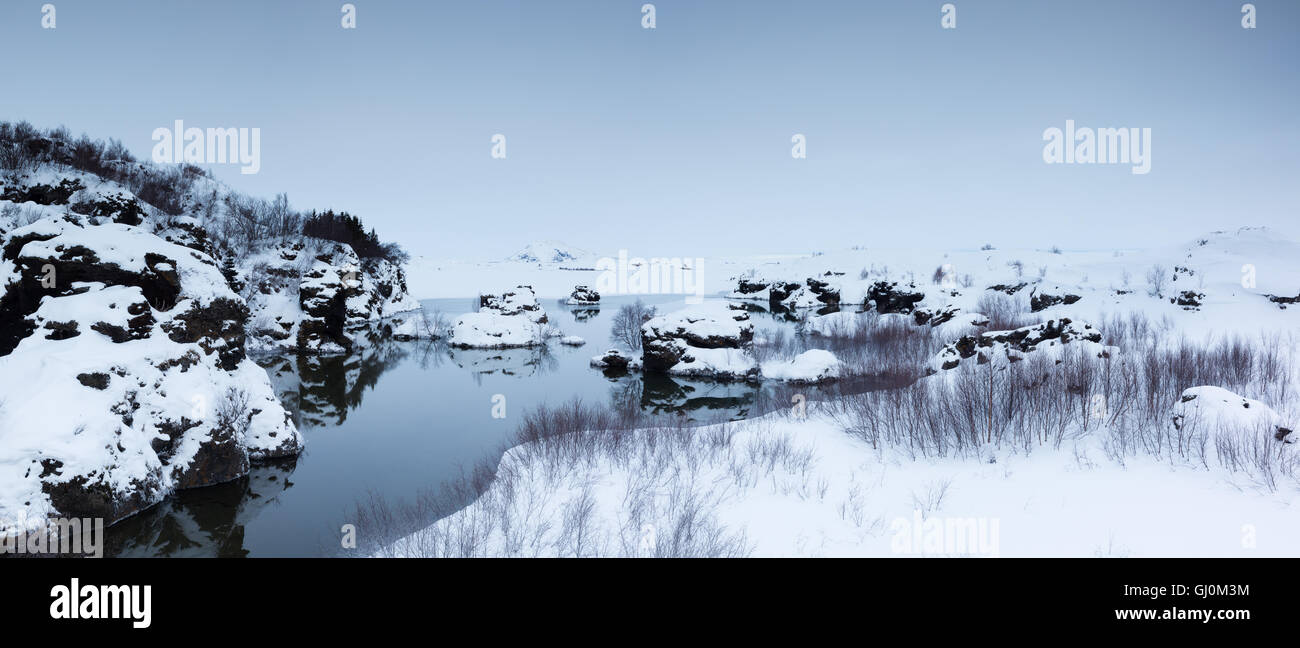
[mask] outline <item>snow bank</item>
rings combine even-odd
[[[831,351],[814,349],[803,352],[789,361],[769,361],[761,364],[761,373],[764,378],[797,383],[816,383],[838,378],[844,370],[843,364]]]
[[[1225,485],[1223,474],[1190,467],[1172,470],[1164,460],[1131,458],[1122,466],[1109,462],[1094,438],[1060,450],[1038,449],[1030,456],[997,450],[988,462],[965,459],[912,460],[899,451],[879,450],[843,432],[841,426],[811,403],[805,419],[780,411],[752,421],[685,429],[645,430],[623,434],[619,453],[603,453],[598,443],[565,446],[577,454],[575,461],[557,462],[566,452],[547,452],[546,440],[512,448],[501,458],[493,484],[475,502],[427,528],[377,551],[384,556],[617,556],[900,557],[1299,556],[1300,516],[1294,515],[1293,494]],[[1257,545],[1243,546],[1240,520],[1249,520],[1256,530]]]
[[[1254,432],[1268,435],[1279,441],[1293,443],[1297,440],[1293,435],[1294,423],[1287,420],[1273,409],[1262,402],[1240,396],[1228,390],[1215,386],[1200,386],[1184,390],[1172,413],[1171,422],[1176,430],[1197,429],[1209,432]]]

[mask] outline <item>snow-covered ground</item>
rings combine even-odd
[[[885,556],[1300,556],[1300,505],[1294,489],[1274,492],[1216,471],[1146,459],[1114,464],[1093,437],[1028,455],[990,449],[982,461],[952,458],[915,461],[901,452],[873,449],[868,443],[844,433],[837,420],[810,404],[806,418],[780,411],[758,419],[660,435],[656,442],[630,440],[621,452],[572,451],[583,460],[566,461],[563,452],[547,452],[544,441],[510,450],[502,460],[493,486],[471,506],[380,552],[384,555],[457,555],[454,545],[474,555],[541,556],[608,555]],[[693,536],[683,537],[684,525],[691,525]],[[508,513],[515,527],[502,523]]]
[[[1269,403],[1206,384],[1188,389],[1148,425],[1179,432],[1193,419],[1210,431],[1200,454],[1118,452],[1101,428],[1076,430],[1031,451],[988,443],[973,455],[922,457],[891,444],[875,447],[854,434],[834,405],[804,404],[751,421],[689,430],[625,432],[622,450],[542,439],[510,449],[501,460],[493,486],[470,506],[379,552],[398,555],[722,555],[797,556],[995,555],[1004,556],[1300,556],[1300,496],[1293,430],[1300,410],[1289,387],[1270,391],[1280,399]],[[1257,348],[1276,350],[1282,366],[1271,380],[1294,385],[1300,376],[1295,357],[1300,277],[1300,246],[1265,228],[1243,228],[1204,235],[1156,249],[1095,251],[986,249],[945,252],[870,247],[799,256],[706,259],[705,291],[768,306],[777,285],[784,305],[820,307],[834,294],[842,311],[818,315],[810,308],[794,311],[808,340],[843,334],[866,320],[865,307],[880,320],[930,328],[947,346],[931,359],[932,381],[952,381],[962,371],[999,370],[1033,357],[1033,368],[1048,370],[1070,350],[1134,367],[1143,344],[1208,346],[1235,337]],[[462,295],[466,292],[425,292],[425,286],[456,286],[458,276],[505,274],[534,286],[540,296],[563,298],[576,284],[600,285],[598,272],[561,269],[558,263],[445,265],[411,272],[414,295]],[[782,372],[831,376],[840,369],[835,356],[814,348],[795,358],[761,363],[764,377],[787,378]],[[1150,321],[1149,342],[1129,339],[1123,353],[1101,334],[1117,316]],[[1270,469],[1289,466],[1280,480],[1243,469],[1237,454],[1245,448]],[[677,321],[698,307],[662,308],[660,322]],[[639,354],[628,363],[640,370]]]
[[[935,310],[949,306],[972,313],[989,286],[1023,286],[1014,295],[1028,303],[1031,294],[1052,296],[1079,295],[1077,303],[1052,305],[1050,314],[1089,322],[1098,321],[1102,315],[1141,310],[1155,319],[1173,317],[1176,328],[1194,338],[1227,331],[1284,332],[1295,330],[1295,322],[1267,297],[1295,297],[1300,294],[1300,246],[1271,229],[1245,227],[1216,233],[1171,235],[1171,244],[1157,248],[1101,250],[1003,249],[944,251],[882,245],[798,255],[759,255],[743,257],[706,257],[698,273],[705,295],[734,295],[738,280],[748,277],[801,282],[811,277],[824,280],[840,293],[840,304],[861,304],[877,281],[892,281],[926,294],[921,305]],[[577,285],[600,287],[603,273],[584,263],[504,261],[438,261],[416,256],[407,268],[410,293],[418,299],[466,297],[521,283],[531,285],[539,299],[566,299]],[[1204,294],[1195,310],[1170,302],[1185,291]],[[1159,267],[1159,298],[1149,275]]]

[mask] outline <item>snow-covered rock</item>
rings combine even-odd
[[[871,285],[868,291],[867,298],[876,311],[883,314],[892,313],[910,314],[926,296],[913,282],[903,285],[895,281],[878,281]]]
[[[244,476],[251,461],[296,455],[304,441],[273,392],[265,371],[245,356],[247,306],[230,288],[214,260],[194,249],[166,241],[138,226],[74,216],[44,219],[5,233],[0,249],[0,478],[0,526],[19,519],[37,523],[48,516],[103,517],[111,523],[157,503],[173,490],[214,484]]]
[[[761,366],[761,373],[764,378],[795,383],[819,383],[839,378],[845,368],[842,363],[831,351],[816,349],[806,351],[787,361],[780,360],[763,362]]]
[[[570,305],[592,305],[599,304],[600,300],[600,294],[596,291],[584,285],[577,285],[566,302]]]
[[[513,290],[497,295],[480,295],[480,311],[459,316],[453,324],[449,343],[454,347],[471,348],[506,348],[541,345],[558,332],[547,323],[549,319],[529,286],[519,286]]]
[[[1068,346],[1081,349],[1101,357],[1111,351],[1101,343],[1102,337],[1101,332],[1088,324],[1074,322],[1066,317],[1007,331],[990,331],[975,335],[966,335],[947,345],[931,361],[929,369],[930,373],[957,368],[964,360],[975,358],[978,364],[1016,362],[1023,360],[1026,354],[1042,351],[1056,358]]]
[[[569,346],[582,346],[586,344],[586,342],[584,338],[577,336],[564,336],[559,339],[561,344]]]
[[[828,271],[814,276],[798,279],[766,279],[753,276],[743,276],[735,278],[736,286],[729,296],[734,299],[740,299],[764,301],[774,308],[818,308],[839,305],[841,297],[838,285],[831,283],[838,274]]]
[[[347,351],[353,344],[352,331],[392,316],[417,310],[420,305],[408,292],[403,271],[398,265],[383,259],[360,258],[349,245],[326,241],[310,240],[270,248],[244,261],[235,279],[241,283],[251,309],[256,348],[262,349],[293,350],[310,353],[338,353]]]
[[[1270,407],[1259,401],[1243,397],[1225,389],[1215,386],[1199,386],[1184,390],[1178,403],[1174,405],[1171,421],[1175,430],[1199,429],[1207,432],[1256,433],[1266,434],[1277,440],[1288,444],[1296,441],[1293,431],[1295,426]]]
[[[740,310],[713,305],[685,310],[652,318],[641,327],[643,357],[642,364],[646,371],[669,373],[679,375],[728,379],[757,379],[759,367],[749,348],[753,338],[753,326],[747,313]]]
[[[639,370],[641,367],[641,359],[617,349],[609,349],[602,355],[593,357],[590,362],[590,366],[600,369],[610,371],[618,371]]]

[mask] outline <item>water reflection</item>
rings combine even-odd
[[[581,322],[588,321],[598,316],[600,312],[600,306],[572,306],[565,309],[573,316],[574,321]]]
[[[337,554],[339,527],[346,509],[369,492],[400,499],[458,476],[465,470],[498,460],[523,414],[541,404],[557,405],[576,397],[588,402],[606,402],[618,410],[654,416],[673,415],[695,423],[750,418],[790,404],[792,386],[714,381],[635,373],[602,373],[588,366],[591,356],[608,347],[610,321],[622,302],[614,297],[603,307],[555,305],[549,309],[567,334],[586,338],[590,344],[576,348],[553,343],[545,348],[486,350],[454,349],[435,341],[393,341],[381,326],[358,332],[353,353],[335,356],[267,356],[256,359],[268,372],[272,385],[308,441],[305,454],[294,460],[255,466],[247,477],[225,484],[179,493],[152,509],[108,529],[109,556],[313,556]],[[768,314],[755,324],[761,328],[788,330],[797,318],[753,304],[753,312]],[[468,300],[441,300],[425,304],[454,316],[470,306]],[[496,394],[508,395],[510,416],[502,420],[489,415]],[[848,385],[796,388],[811,400]],[[647,301],[666,312],[676,307],[669,299]]]
[[[476,374],[476,378],[485,374],[495,374],[525,377],[540,376],[557,370],[559,366],[558,360],[550,351],[549,347],[533,347],[529,348],[495,349],[460,349],[446,348],[446,354],[459,368]]]
[[[279,496],[293,485],[290,477],[296,465],[296,459],[288,459],[269,464],[254,465],[246,477],[215,486],[182,491],[149,510],[114,525],[107,535],[106,555],[121,557],[245,557],[250,553],[244,547],[246,523],[277,504]]]

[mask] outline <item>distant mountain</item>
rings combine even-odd
[[[584,250],[570,246],[562,242],[556,241],[537,241],[529,244],[519,252],[512,256],[507,260],[531,263],[561,263],[591,258],[592,254]]]

